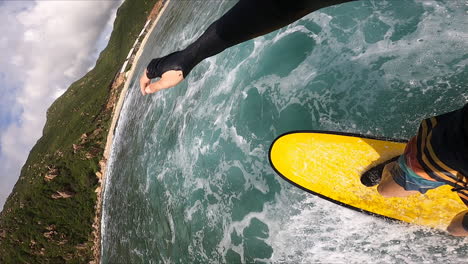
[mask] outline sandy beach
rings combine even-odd
[[[105,147],[103,157],[100,163],[101,171],[96,174],[99,179],[99,185],[96,190],[97,197],[96,208],[96,213],[93,226],[94,239],[93,254],[95,260],[89,263],[100,263],[101,249],[101,230],[103,195],[106,185],[107,161],[109,158],[112,150],[115,128],[117,124],[128,89],[130,85],[130,81],[134,76],[136,66],[151,34],[157,25],[160,18],[164,12],[170,1],[170,0],[166,1],[160,1],[156,3],[148,18],[150,20],[149,29],[144,36],[144,39],[137,46],[139,47],[132,60],[130,70],[124,73],[125,77],[124,85],[118,97],[118,100],[114,107],[111,124],[109,130]]]

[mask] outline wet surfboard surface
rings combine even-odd
[[[456,214],[466,209],[466,207],[455,192],[451,192],[451,186],[443,186],[429,191],[425,194],[418,194],[403,198],[384,198],[378,194],[376,187],[367,187],[361,184],[360,177],[363,173],[375,166],[403,153],[406,144],[405,140],[399,140],[373,137],[365,135],[318,131],[296,131],[281,135],[271,145],[269,155],[271,165],[282,178],[296,186],[311,193],[338,204],[360,211],[410,223],[444,230]]]

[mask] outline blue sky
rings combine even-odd
[[[44,1],[0,1],[0,70],[0,209],[5,201],[19,177],[20,170],[26,159],[30,150],[42,134],[42,130],[46,120],[46,113],[47,109],[57,97],[61,95],[71,83],[83,76],[94,65],[100,51],[104,48],[111,31],[117,7],[121,4],[121,0],[110,1],[106,0]]]
[[[12,112],[9,106],[13,103],[12,99],[14,98],[14,90],[15,90],[12,84],[8,84],[10,88],[2,89],[2,94],[1,99],[2,97],[0,108],[0,131],[1,131],[9,124],[15,120],[14,114],[15,114],[13,110]],[[0,84],[4,85],[8,85],[7,83],[6,74],[2,72],[0,72]]]

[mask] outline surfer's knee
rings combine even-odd
[[[377,186],[377,190],[379,194],[386,198],[397,197],[404,197],[418,193],[417,191],[407,190],[400,184],[395,180],[395,177],[400,177],[399,173],[403,173],[398,168],[399,165],[395,162],[391,162],[384,167],[382,174],[382,178],[381,183]]]
[[[419,193],[416,191],[410,191],[406,190],[401,186],[392,179],[394,178],[390,178],[387,182],[383,182],[377,186],[377,190],[379,194],[386,198],[399,197],[405,197]]]
[[[391,173],[392,169],[396,164],[395,162],[391,162],[384,167],[382,174],[382,179],[380,183],[377,187],[377,191],[378,191],[380,195],[387,198],[399,196],[398,193],[405,190],[403,188],[395,182]]]
[[[451,222],[447,228],[447,230],[451,235],[456,236],[468,236],[468,210],[466,210],[456,215]]]
[[[401,192],[398,187],[400,186],[393,186],[393,184],[386,183],[382,183],[377,186],[377,190],[380,195],[386,198],[399,197],[400,197],[399,193]]]
[[[380,195],[386,198],[389,198],[393,197],[392,194],[385,185],[380,184],[377,186],[377,190]]]

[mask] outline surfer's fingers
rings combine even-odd
[[[182,82],[184,78],[183,76],[183,72],[179,70],[171,70],[162,74],[161,79],[155,82],[150,84],[146,87],[145,92],[148,94],[150,94],[161,90],[170,88],[175,86],[181,82]]]
[[[147,75],[146,71],[144,72],[140,78],[140,90],[142,94],[142,95],[146,95],[145,89],[149,86],[151,81],[147,76]]]

